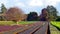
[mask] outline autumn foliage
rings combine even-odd
[[[9,9],[8,10],[5,14],[5,18],[10,21],[10,20],[15,21],[20,21],[24,19],[24,15],[22,10],[18,8],[14,7]]]

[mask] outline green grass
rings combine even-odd
[[[52,24],[58,27],[59,29],[60,27],[60,22],[56,21],[51,21],[51,25]]]
[[[56,27],[60,28],[60,22],[56,21],[51,21],[52,26],[51,24],[50,26],[50,30],[51,34],[60,34],[60,31],[55,27],[52,25],[58,26]]]
[[[60,31],[51,31],[51,34],[60,34]]]
[[[17,24],[31,24],[37,22],[35,21],[22,21]]]
[[[16,22],[10,21],[0,21],[0,25],[8,25],[17,24]],[[31,24],[37,21],[20,21],[22,22],[18,22],[18,24],[23,24],[23,25],[26,24]]]
[[[0,25],[6,25],[17,24],[15,22],[11,21],[0,21]]]

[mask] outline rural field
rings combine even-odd
[[[0,25],[10,25],[17,24],[16,22],[10,21],[0,21]],[[18,22],[18,24],[24,24],[23,25],[27,24],[31,24],[36,22],[38,21],[20,21],[22,22]],[[59,29],[60,27],[60,22],[56,21],[51,21],[51,25],[52,24],[58,27]]]
[[[17,22],[9,21],[0,21],[0,25],[10,25],[17,24]],[[23,25],[27,24],[31,24],[37,21],[20,21],[22,22],[18,22],[18,24],[23,24]]]
[[[15,22],[11,21],[0,21],[0,25],[6,25],[17,24]]]
[[[60,34],[60,31],[56,27],[58,27],[60,29],[60,22],[57,21],[51,21],[51,24],[50,24],[50,32],[51,32],[51,34]],[[56,27],[53,27],[56,26]],[[51,25],[51,24],[53,24]],[[53,25],[55,25],[53,26]]]
[[[60,22],[58,21],[51,21],[51,25],[52,24],[58,27],[59,29],[60,27]]]
[[[35,28],[36,25],[37,25],[37,22],[39,25],[43,25],[38,23],[38,22],[40,22],[40,21],[20,21],[20,22],[19,21],[17,26],[17,22],[13,22],[13,21],[0,21],[0,32],[5,32],[6,31],[17,29],[18,30],[17,28],[25,27],[25,25],[28,25],[28,26],[26,26],[27,28],[28,26],[33,26]],[[53,26],[54,25],[57,26],[58,28],[60,28],[60,22],[57,22],[57,21],[52,21],[50,22],[51,23],[49,26],[50,26],[50,32],[51,34],[60,34],[60,31],[56,27]],[[36,25],[34,25],[34,26],[33,25],[29,25],[29,24],[33,24],[36,23]],[[42,30],[45,29],[46,27],[44,26],[45,28],[42,29]],[[30,30],[26,30],[26,31],[30,31]],[[42,22],[43,24],[44,22]],[[31,30],[33,30],[32,28]],[[23,25],[21,26],[21,25]],[[52,25],[51,24],[52,24]],[[23,28],[24,29],[24,28]],[[25,32],[25,31],[24,31]],[[38,32],[38,31],[37,31]],[[8,33],[9,33],[9,32]]]
[[[37,21],[24,21],[18,22],[18,24],[17,26],[17,22],[9,21],[0,21],[0,32],[6,31],[13,30],[17,28],[19,28],[25,25],[35,23]]]

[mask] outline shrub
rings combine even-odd
[[[57,18],[56,21],[60,21],[60,18]]]

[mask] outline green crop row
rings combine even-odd
[[[56,21],[51,21],[51,25],[52,24],[58,27],[59,29],[60,27],[60,22]]]

